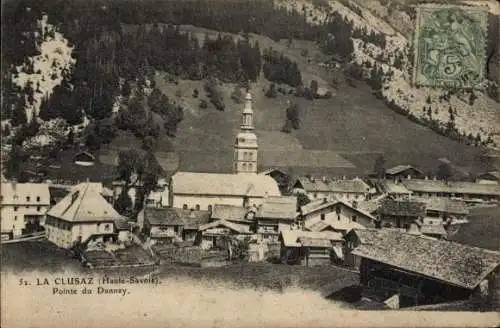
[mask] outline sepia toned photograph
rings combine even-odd
[[[489,0],[2,0],[1,95],[1,247],[1,327],[14,327],[500,327],[500,20],[500,2]]]

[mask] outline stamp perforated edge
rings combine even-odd
[[[413,6],[416,12],[415,27],[413,33],[413,63],[411,80],[413,87],[420,87],[439,88],[441,87],[431,84],[421,84],[417,81],[418,79],[417,63],[419,55],[418,39],[420,35],[420,29],[422,10],[427,9],[459,8],[465,11],[469,11],[481,12],[485,14],[485,19],[480,21],[481,27],[485,35],[485,41],[481,51],[481,55],[484,59],[484,63],[486,64],[487,51],[489,35],[489,7],[484,3],[467,4],[461,3],[459,4],[423,3]],[[470,87],[464,87],[460,89],[472,89],[479,90],[485,87],[487,78],[486,73],[486,68],[483,64],[480,74],[483,80],[480,83]]]

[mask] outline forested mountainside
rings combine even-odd
[[[418,88],[411,85],[412,61],[412,33],[415,23],[414,1],[391,0],[349,1],[342,0],[334,1],[276,0],[277,5],[292,10],[306,7],[308,22],[321,24],[331,19],[332,15],[339,15],[350,23],[353,28],[351,38],[354,44],[351,60],[356,64],[351,71],[352,75],[366,79],[377,93],[391,107],[412,119],[452,138],[461,139],[473,144],[485,144],[495,147],[500,144],[500,137],[498,125],[498,84],[490,80],[482,91],[473,90],[443,90],[422,87]],[[494,1],[484,1],[483,4],[489,8],[491,15],[500,15],[500,5]],[[490,56],[494,50],[496,37],[492,36],[487,52]],[[462,1],[465,6],[471,1]],[[495,68],[489,67],[488,71]]]
[[[326,58],[348,82],[357,79],[366,81],[391,108],[447,136],[477,145],[496,146],[498,136],[491,111],[497,104],[484,92],[445,94],[423,88],[415,90],[408,82],[410,45],[409,39],[368,7],[344,1],[274,1],[259,0],[241,1],[221,0],[155,1],[112,0],[82,1],[56,0],[43,1],[5,1],[2,46],[2,113],[3,157],[17,160],[26,158],[28,149],[64,149],[80,143],[90,150],[96,150],[111,142],[120,131],[127,131],[142,141],[143,149],[152,153],[162,135],[174,138],[185,115],[186,98],[197,98],[203,91],[208,99],[200,99],[199,108],[210,106],[220,111],[226,110],[228,99],[224,92],[227,85],[234,85],[236,89],[267,81],[266,97],[288,93],[311,100],[320,96],[319,87],[333,89],[343,82],[343,78],[338,78],[318,86],[321,77],[310,73],[318,63],[307,60],[310,65],[298,64],[291,51],[274,49],[260,44],[252,35],[266,36],[275,41],[288,40],[288,45],[301,40],[314,42]],[[158,74],[167,74],[173,86],[182,81],[200,81],[202,86],[185,95],[168,95],[156,86]],[[297,104],[292,104],[284,113],[284,133],[299,128]],[[195,25],[220,32],[214,36],[193,34],[180,26]],[[9,174],[16,175],[16,165],[5,165]],[[238,102],[237,92],[230,96]],[[331,97],[332,93],[323,93],[322,97]]]

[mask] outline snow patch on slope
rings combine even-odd
[[[44,15],[38,22],[38,31],[35,32],[35,37],[41,37],[42,41],[37,44],[40,54],[32,57],[28,58],[29,62],[15,68],[18,73],[13,75],[12,82],[23,89],[29,83],[34,91],[32,103],[26,101],[25,109],[28,122],[38,115],[43,97],[48,97],[52,94],[54,87],[61,84],[63,78],[63,74],[70,74],[71,68],[77,62],[72,57],[74,47],[70,46],[68,40],[52,25],[48,23],[48,16]],[[31,72],[27,73],[29,65],[34,68]]]

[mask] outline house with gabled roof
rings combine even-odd
[[[280,232],[281,252],[281,259],[283,263],[292,264],[299,264],[307,266],[322,265],[329,264],[335,259],[342,260],[342,249],[343,239],[341,233],[327,231],[317,232],[298,230],[285,230]]]
[[[46,214],[46,219],[45,224],[47,239],[62,248],[70,248],[76,241],[80,241],[84,243],[94,236],[98,235],[108,239],[115,239],[116,236],[114,227],[115,221],[122,217],[102,195],[102,183],[86,182],[77,185],[61,200],[50,209]]]
[[[201,247],[204,249],[209,249],[217,246],[217,243],[221,241],[225,238],[229,236],[239,237],[242,238],[246,236],[250,236],[252,233],[248,224],[244,224],[231,222],[223,220],[218,220],[199,226],[199,232],[201,235]]]
[[[419,178],[423,178],[424,176],[424,172],[419,169],[414,167],[410,165],[398,165],[396,166],[385,170],[385,175],[387,179],[391,179],[395,181],[400,181],[406,179]]]
[[[326,231],[330,230],[344,234],[353,229],[367,227],[375,227],[376,218],[369,213],[358,207],[356,203],[351,203],[341,200],[337,200],[329,201],[325,199],[311,202],[301,207],[300,212],[300,220],[304,229],[311,231]]]
[[[479,201],[494,202],[498,202],[500,199],[500,185],[496,184],[485,184],[463,181],[451,181],[416,179],[411,179],[402,181],[405,187],[412,192],[412,195],[419,197],[424,197],[428,198],[433,197],[445,197],[459,199],[469,202]]]
[[[312,177],[299,177],[293,185],[293,191],[297,193],[301,192],[306,194],[310,200],[314,200],[327,198],[328,200],[339,199],[347,201],[359,201],[368,199],[372,192],[371,187],[360,178],[348,179],[330,179],[326,177],[319,179]]]
[[[392,199],[385,199],[378,210],[378,221],[381,227],[390,228],[408,229],[412,223],[414,223],[419,219],[426,217],[426,203],[407,199],[400,199],[396,200]]]
[[[271,196],[264,199],[262,204],[256,208],[254,216],[255,218],[256,232],[262,235],[266,239],[270,238],[277,241],[281,226],[288,225],[287,229],[295,223],[297,218],[297,198],[294,196]]]
[[[388,299],[397,295],[401,307],[439,303],[476,298],[486,302],[493,302],[498,284],[498,276],[500,264],[500,253],[453,242],[424,237],[389,229],[366,229],[352,231],[348,237],[348,241],[353,241],[355,236],[359,243],[352,251],[352,255],[360,259],[360,279],[364,296],[380,300]]]

